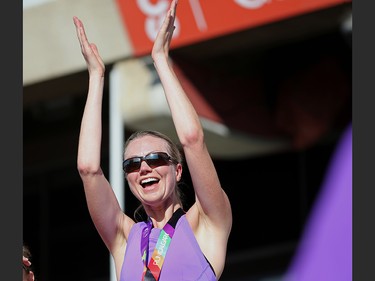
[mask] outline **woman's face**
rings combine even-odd
[[[157,206],[174,200],[174,192],[177,182],[181,179],[182,168],[181,164],[174,165],[170,160],[167,164],[152,168],[144,161],[142,161],[139,170],[134,171],[126,174],[126,176],[130,189],[140,202],[152,206]],[[164,152],[169,154],[167,148],[167,144],[165,140],[152,136],[145,136],[132,140],[128,145],[125,152],[124,159],[128,159],[132,157],[141,157],[153,152]]]

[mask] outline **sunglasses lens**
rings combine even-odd
[[[147,155],[144,159],[148,165],[152,168],[156,168],[156,167],[168,164],[169,158],[167,154],[163,153],[154,153]]]
[[[138,157],[133,157],[135,158],[131,158],[125,161],[124,161],[123,165],[123,169],[126,173],[130,173],[135,171],[139,169],[141,165],[142,158]]]

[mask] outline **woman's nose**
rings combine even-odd
[[[148,165],[146,161],[142,160],[144,161],[141,161],[140,170],[140,172],[148,172],[152,170],[152,168]]]

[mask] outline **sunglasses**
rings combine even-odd
[[[153,152],[141,157],[134,157],[127,159],[123,161],[123,168],[124,172],[129,173],[137,171],[140,169],[142,161],[145,161],[150,168],[155,168],[160,166],[167,165],[170,163],[168,162],[176,163],[167,153],[163,152]]]

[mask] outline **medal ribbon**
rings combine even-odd
[[[144,264],[144,268],[142,276],[142,281],[158,281],[160,274],[165,258],[168,249],[175,230],[175,227],[179,219],[185,212],[180,208],[176,210],[170,219],[160,232],[156,245],[151,258],[147,267],[146,263],[148,251],[148,247],[149,237],[152,227],[152,222],[150,218],[148,219],[146,227],[142,230],[141,248],[142,258]]]

